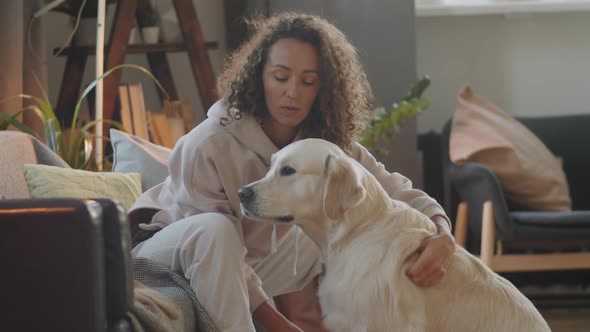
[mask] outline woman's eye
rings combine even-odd
[[[292,168],[288,166],[283,166],[280,170],[280,175],[283,176],[288,176],[294,174],[296,171]]]
[[[308,75],[304,77],[303,76],[302,83],[307,86],[312,86],[318,83],[319,82],[319,78],[314,75]]]
[[[274,77],[277,81],[284,82],[288,80],[288,78],[275,75],[274,76]]]

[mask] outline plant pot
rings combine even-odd
[[[81,18],[79,22],[78,27],[74,35],[73,42],[75,45],[82,46],[94,45],[96,43],[97,33],[97,18]]]
[[[159,39],[159,34],[160,30],[159,26],[151,26],[149,27],[144,27],[141,29],[143,42],[146,44],[154,44],[158,43]]]
[[[131,45],[138,44],[141,42],[140,37],[139,31],[137,27],[133,27],[130,32],[129,39],[128,43]]]
[[[162,41],[170,43],[181,42],[183,41],[182,33],[180,29],[179,25],[177,21],[166,20],[162,20],[160,24]]]

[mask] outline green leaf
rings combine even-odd
[[[53,108],[49,102],[40,98],[36,97],[34,97],[35,102],[38,104],[44,115],[46,119],[52,119],[50,118],[56,119],[56,116]]]
[[[392,126],[397,126],[400,122],[401,113],[399,112],[394,112],[396,113],[391,113],[391,123],[395,125]]]
[[[374,109],[373,109],[372,113],[372,117],[375,117],[386,114],[387,112],[385,108],[383,107],[379,107]]]
[[[431,82],[431,81],[430,77],[426,76],[422,76],[424,77],[419,78],[416,83],[412,86],[407,96],[402,99],[405,100],[409,100],[415,98],[420,98],[424,92],[429,86]]]
[[[33,130],[19,121],[18,118],[20,115],[26,112],[32,112],[41,118],[42,121],[45,121],[42,113],[37,106],[31,105],[27,107],[16,112],[10,116],[4,113],[0,113],[0,119],[4,120],[0,125],[0,130],[5,130],[11,125],[15,127],[21,131],[31,135],[41,140],[42,140]]]
[[[416,107],[420,109],[420,110],[424,110],[430,107],[430,103],[429,100],[423,97],[418,99],[415,102]]]
[[[43,94],[43,96],[47,104],[51,104],[49,100],[48,94],[47,93],[43,87],[43,85],[40,81],[37,75],[36,75],[33,71],[32,74],[37,84],[39,89],[40,89]]]
[[[384,133],[386,128],[384,126],[382,123],[377,123],[375,127],[374,134],[377,138],[381,137]]]
[[[44,127],[45,127],[45,135],[47,144],[52,151],[57,152],[58,152],[57,147],[57,134],[53,122],[55,122],[55,119],[49,119],[49,120]]]
[[[15,127],[21,131],[34,136],[36,137],[36,135],[30,128],[23,124],[19,121],[13,116],[9,116],[3,113],[0,113],[0,120],[4,121],[0,125],[4,131],[6,129],[11,125]]]
[[[115,127],[119,130],[124,131],[124,128],[121,123],[120,123],[116,121],[107,119],[102,119],[104,120],[93,120],[86,123],[79,129],[82,131],[89,132],[91,128],[97,124],[97,123],[102,122],[111,125]]]

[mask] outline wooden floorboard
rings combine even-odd
[[[550,327],[553,332],[586,332],[590,331],[590,308],[565,308],[561,309],[549,309],[541,310],[541,313],[547,321]]]

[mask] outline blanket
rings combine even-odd
[[[205,310],[199,302],[186,279],[181,275],[171,270],[165,266],[144,258],[135,258],[133,262],[134,296],[134,304],[129,313],[129,317],[134,331],[173,332],[186,332],[190,331],[205,332],[215,332],[219,331]]]

